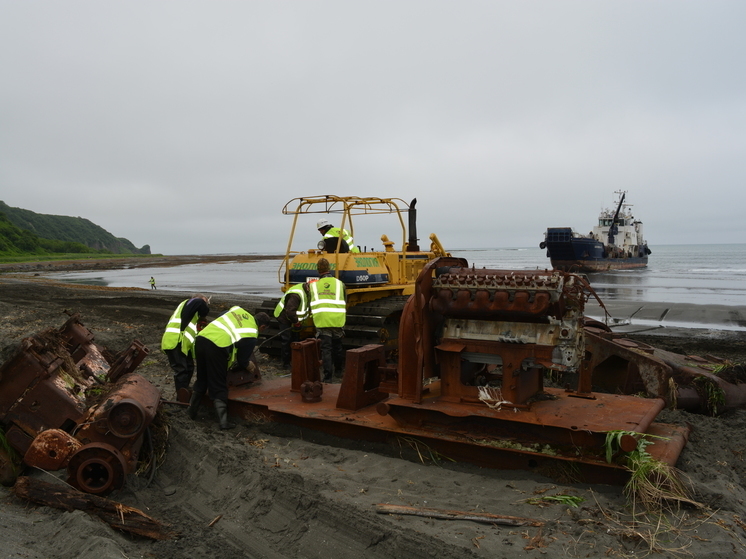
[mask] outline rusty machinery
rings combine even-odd
[[[14,355],[0,367],[0,421],[7,447],[0,447],[0,473],[4,484],[13,484],[19,465],[14,463],[9,447],[21,457],[25,465],[50,470],[68,469],[68,483],[85,492],[104,495],[123,486],[126,475],[135,470],[146,430],[155,417],[160,401],[160,392],[147,380],[133,372],[149,351],[136,339],[129,348],[115,355],[95,344],[93,334],[80,323],[78,315],[74,315],[58,330],[51,329],[24,339]]]
[[[587,319],[585,323],[586,350],[593,386],[605,391],[627,394],[643,394],[652,398],[662,398],[668,406],[693,412],[714,415],[746,405],[746,373],[744,366],[712,355],[684,355],[661,349],[616,333],[599,321]]]
[[[275,420],[349,437],[387,440],[393,436],[416,440],[449,457],[493,467],[536,469],[546,473],[572,472],[573,479],[602,482],[622,482],[628,474],[622,466],[605,461],[604,442],[609,431],[628,431],[627,450],[635,449],[637,439],[645,434],[655,435],[655,443],[647,448],[654,457],[673,466],[687,441],[688,429],[653,422],[666,403],[662,399],[593,392],[593,355],[589,352],[583,309],[591,289],[581,276],[555,271],[512,271],[469,268],[465,260],[445,256],[429,262],[417,279],[415,291],[405,306],[399,326],[399,364],[387,364],[383,345],[370,345],[347,352],[345,373],[341,385],[318,383],[318,347],[314,339],[293,343],[292,379],[271,380],[234,389],[229,394],[231,412],[246,417],[259,412]],[[573,387],[554,388],[543,385],[546,373],[575,374],[576,381]]]

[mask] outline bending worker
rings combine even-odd
[[[162,338],[161,348],[166,355],[173,373],[175,389],[178,395],[180,388],[188,389],[193,375],[194,365],[192,348],[199,329],[206,323],[206,318],[209,313],[209,298],[201,294],[194,294],[191,298],[183,301],[179,304],[169,320]]]
[[[352,237],[347,230],[334,227],[325,219],[322,219],[317,222],[317,228],[323,237],[324,246],[323,250],[327,252],[336,252],[337,244],[340,244],[339,249],[340,254],[348,252],[358,253],[361,251],[355,245]]]
[[[228,422],[227,404],[228,398],[227,373],[230,367],[249,371],[251,357],[256,345],[258,334],[266,328],[270,321],[269,315],[262,312],[252,316],[249,312],[238,306],[234,306],[200,331],[196,338],[195,347],[197,375],[188,410],[189,417],[195,420],[201,403],[206,393],[213,401],[221,429],[231,429],[236,425]]]
[[[290,344],[294,341],[299,341],[299,337],[300,323],[310,316],[309,299],[309,289],[308,284],[303,283],[294,285],[287,290],[277,305],[274,311],[274,315],[277,319],[280,325],[281,355],[283,369],[288,369],[291,363],[291,349]]]
[[[311,311],[321,347],[321,353],[324,372],[322,382],[331,382],[336,369],[338,376],[342,377],[343,371],[344,352],[342,344],[346,319],[346,297],[344,283],[331,275],[329,263],[324,257],[317,262],[317,270],[320,276],[319,280],[310,284],[311,305]]]

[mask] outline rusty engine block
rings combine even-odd
[[[0,367],[0,423],[7,446],[0,448],[0,478],[5,485],[12,484],[23,465],[49,470],[67,468],[69,484],[85,492],[105,495],[123,486],[127,475],[135,470],[146,430],[155,417],[160,401],[160,392],[147,380],[133,372],[150,351],[135,339],[129,348],[114,356],[93,342],[95,337],[80,321],[78,315],[74,315],[58,330],[48,330],[24,339],[15,354]],[[13,458],[14,451],[22,458],[22,465]]]

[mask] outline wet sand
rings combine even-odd
[[[643,303],[612,301],[603,303],[608,317],[599,304],[590,301],[586,306],[586,315],[607,322],[614,332],[632,336],[640,335],[660,337],[674,337],[687,338],[692,336],[703,337],[714,337],[733,336],[736,340],[739,334],[746,334],[746,308],[721,305],[702,305],[690,303]]]

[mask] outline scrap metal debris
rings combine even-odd
[[[623,394],[643,394],[650,398],[662,398],[669,407],[683,409],[690,412],[716,415],[746,405],[746,371],[743,365],[710,355],[702,356],[678,354],[627,338],[620,334],[612,332],[608,326],[596,320],[586,319],[585,324],[586,367],[590,372],[593,386],[598,390]]]
[[[115,355],[95,343],[93,334],[80,322],[78,315],[73,315],[61,328],[46,330],[24,339],[13,356],[0,367],[0,434],[4,444],[0,445],[0,474],[3,484],[11,486],[25,465],[48,470],[67,468],[69,485],[91,494],[105,495],[124,486],[126,475],[135,471],[146,431],[155,418],[160,401],[160,391],[143,377],[133,372],[149,352],[138,340],[133,341],[129,348]]]

